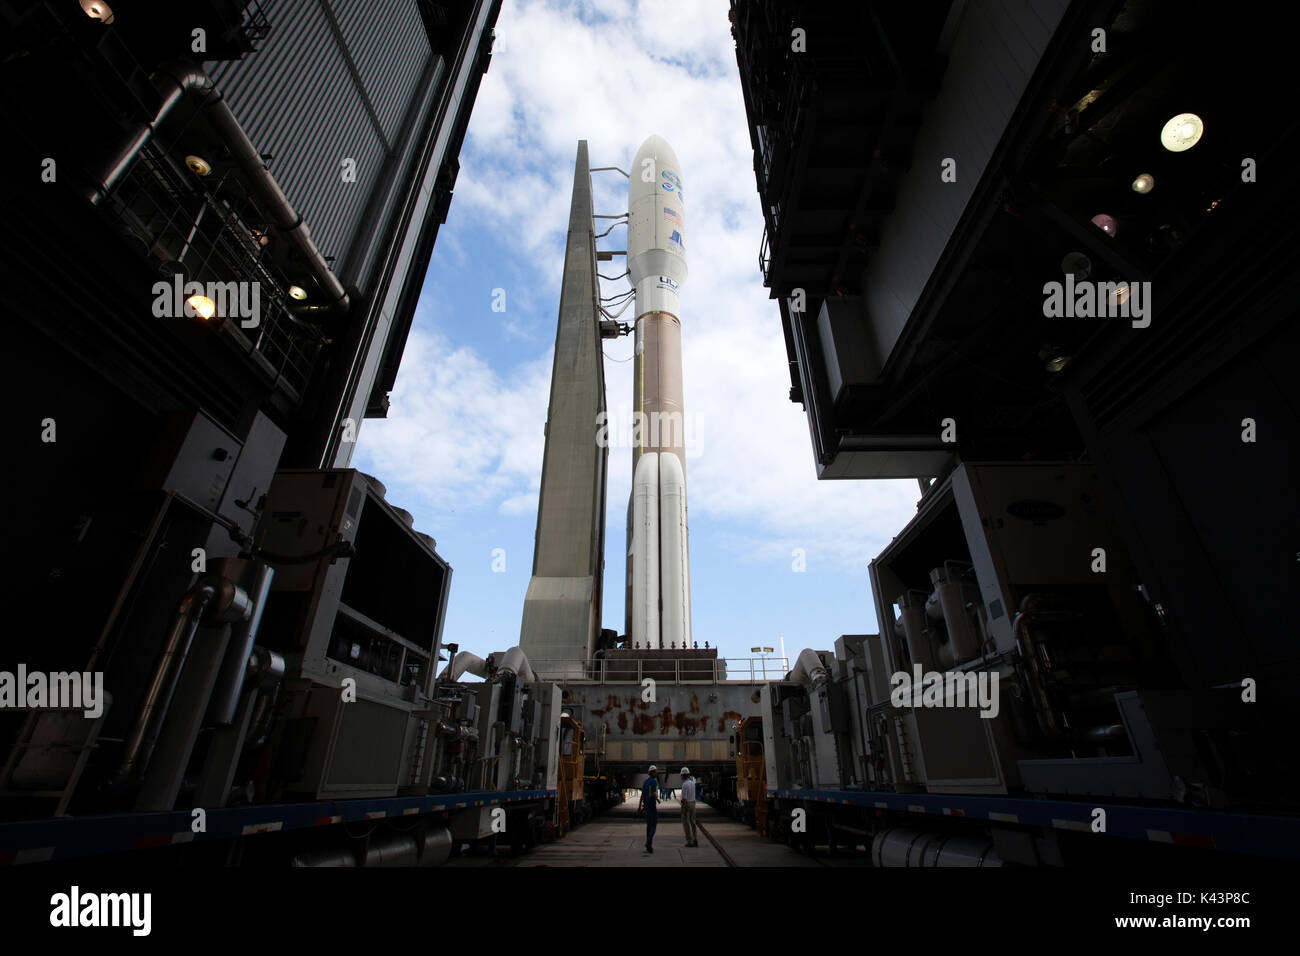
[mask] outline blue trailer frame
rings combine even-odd
[[[1223,811],[1138,806],[1100,802],[1084,802],[1026,798],[810,789],[802,790],[767,789],[767,797],[783,801],[801,801],[896,812],[984,820],[994,823],[1043,827],[1080,832],[1092,832],[1094,810],[1105,809],[1106,829],[1097,835],[1199,847],[1237,853],[1283,859],[1300,859],[1300,818],[1235,813]]]
[[[133,812],[0,823],[0,866],[54,861],[204,841],[214,842],[258,834],[444,812],[449,813],[484,806],[515,804],[554,799],[556,790],[522,790],[514,791],[481,791],[423,796],[340,800],[287,804],[268,804],[206,810],[205,831],[193,832],[194,811]]]

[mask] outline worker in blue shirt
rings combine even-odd
[[[651,765],[648,771],[649,775],[642,787],[642,793],[638,809],[644,811],[646,820],[647,832],[645,847],[648,853],[653,853],[653,839],[657,825],[657,805],[659,797],[656,765]]]

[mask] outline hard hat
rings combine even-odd
[[[657,771],[657,767],[654,765],[652,765],[648,768],[650,772],[654,772]]]
[[[682,776],[688,775],[690,772],[688,767],[682,767],[681,772]]]

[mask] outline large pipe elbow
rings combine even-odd
[[[516,646],[498,655],[492,655],[496,659],[496,671],[498,675],[503,676],[511,674],[526,682],[534,682],[536,677],[527,657],[521,648]]]
[[[819,655],[815,651],[806,648],[797,655],[795,666],[788,676],[789,681],[803,683],[813,688],[821,686],[827,680],[828,675]]]
[[[137,127],[107,161],[91,171],[91,180],[85,196],[94,205],[100,205],[125,174],[142,149],[153,137],[158,127],[178,104],[185,95],[192,93],[210,95],[216,90],[210,77],[200,67],[176,61],[161,64],[150,77],[151,84],[159,97],[159,105],[150,121]]]
[[[442,676],[445,680],[457,681],[467,672],[484,679],[488,678],[488,671],[487,662],[482,658],[467,651],[459,651],[449,663]]]

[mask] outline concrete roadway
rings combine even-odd
[[[861,856],[834,860],[809,857],[760,836],[756,831],[697,802],[699,847],[686,847],[677,798],[661,802],[653,854],[645,853],[645,820],[634,816],[636,802],[631,800],[570,831],[565,837],[513,858],[504,847],[496,859],[480,848],[468,851],[468,855],[451,859],[449,866],[590,867],[814,867],[844,864],[861,865],[867,861]]]

